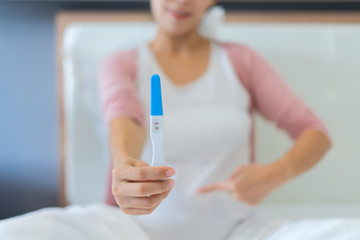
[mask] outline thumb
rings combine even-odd
[[[226,190],[230,190],[230,185],[228,181],[224,181],[222,182],[214,183],[207,186],[201,187],[203,188],[198,189],[198,193],[205,193],[213,191]]]
[[[134,167],[145,167],[149,166],[146,162],[139,159],[133,158],[129,158],[128,161],[129,164]]]

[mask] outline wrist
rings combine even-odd
[[[116,167],[126,164],[126,163],[131,161],[131,159],[134,159],[128,154],[119,154],[115,156],[114,155],[112,162],[113,162],[113,166]]]
[[[271,172],[272,172],[274,177],[280,184],[281,185],[290,180],[291,178],[292,180],[292,172],[291,167],[288,163],[288,161],[284,158],[282,158],[270,164]]]

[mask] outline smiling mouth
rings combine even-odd
[[[178,19],[185,19],[191,16],[191,13],[183,11],[180,11],[173,9],[168,8],[167,11],[167,12],[175,18]]]

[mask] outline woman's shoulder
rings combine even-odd
[[[103,63],[104,64],[122,64],[120,65],[127,64],[125,65],[132,64],[136,59],[136,52],[137,52],[136,48],[132,48],[130,49],[126,49],[116,50],[116,51],[111,53],[104,58]]]
[[[234,42],[226,41],[215,41],[216,44],[225,49],[230,56],[235,56],[238,58],[247,58],[252,57],[250,56],[254,54],[254,50],[249,46],[247,44]]]
[[[122,68],[125,70],[135,70],[139,59],[142,59],[142,55],[146,54],[147,50],[147,46],[148,42],[144,41],[137,44],[131,47],[124,49],[120,49],[113,52],[108,55],[103,59],[102,63],[103,67],[104,65],[117,66],[118,68]]]
[[[124,74],[129,75],[134,75],[136,70],[136,66],[137,52],[135,48],[130,48],[132,49],[125,49],[117,50],[113,52],[106,56],[100,64],[100,72],[107,73],[119,74],[124,75]]]

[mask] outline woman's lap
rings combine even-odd
[[[29,240],[46,240],[50,239],[55,240],[72,239],[77,240],[104,239],[115,240],[130,239],[147,240],[149,239],[142,229],[136,223],[131,217],[122,213],[120,209],[102,204],[94,204],[85,206],[79,205],[75,205],[64,208],[47,208],[16,217],[0,221],[0,239],[5,239],[9,240],[13,239],[20,240],[24,239]]]
[[[142,240],[146,240],[150,239],[132,217],[122,213],[119,208],[109,206],[102,204],[94,204],[90,205],[75,205],[64,208],[47,208],[16,217],[0,221],[0,239],[33,240],[46,240],[50,239],[55,240],[59,239],[78,240],[104,239],[113,240],[131,239]],[[253,239],[260,240],[305,239],[309,240],[322,239],[336,239],[347,240],[360,239],[360,220],[350,219],[334,219],[300,220],[295,221],[289,220],[260,219],[254,216],[238,224],[227,239],[230,240],[245,240]]]
[[[360,219],[301,219],[297,220],[283,219],[261,219],[255,216],[236,226],[227,240],[286,240],[290,239],[295,240],[301,240],[305,239],[310,240],[321,240],[325,239],[338,240],[360,240]]]
[[[276,232],[274,232],[268,240],[285,240],[289,239],[296,240],[301,240],[305,239],[310,240],[326,239],[337,240],[356,240],[360,239],[360,219],[306,219],[302,220],[285,222]]]

